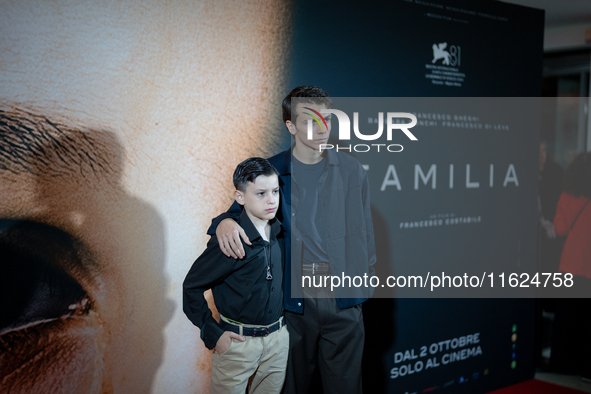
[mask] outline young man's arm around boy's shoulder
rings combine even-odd
[[[217,235],[220,249],[227,257],[231,257],[235,259],[244,258],[244,249],[240,239],[244,240],[246,244],[251,245],[248,237],[241,226],[236,221],[240,215],[241,211],[240,205],[235,200],[227,212],[221,214],[212,220],[212,223],[207,233],[209,235]]]
[[[219,324],[213,317],[204,295],[205,291],[219,284],[236,269],[237,260],[227,257],[220,251],[217,238],[214,234],[209,241],[206,249],[193,264],[183,283],[183,310],[191,322],[201,330],[201,338],[208,349],[215,349],[220,354],[224,353],[230,346],[232,338],[242,341],[246,339],[235,333],[223,330]]]

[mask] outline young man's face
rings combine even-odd
[[[255,179],[254,183],[249,182],[245,192],[237,191],[236,199],[239,204],[244,205],[247,212],[256,218],[262,220],[269,220],[274,218],[278,210],[280,197],[279,192],[279,184],[277,175],[265,176],[261,175]]]
[[[327,144],[331,129],[331,115],[323,115],[322,118],[313,111],[320,113],[321,110],[326,109],[325,105],[312,104],[306,103],[299,103],[292,115],[296,114],[295,123],[287,120],[288,129],[295,139],[296,145],[308,148],[316,151],[320,151],[320,145]],[[312,137],[310,140],[308,134],[309,123],[312,123]],[[320,122],[315,121],[315,116]]]

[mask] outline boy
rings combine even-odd
[[[281,223],[275,217],[279,204],[279,189],[278,172],[267,160],[260,158],[250,158],[239,164],[234,173],[235,199],[243,208],[238,221],[251,241],[251,245],[244,245],[245,257],[240,260],[227,257],[220,251],[217,237],[213,234],[206,249],[192,266],[184,282],[183,310],[187,316],[201,331],[201,337],[208,349],[215,349],[212,359],[211,393],[244,393],[248,385],[250,393],[279,393],[284,383],[289,344],[289,336],[283,318],[283,298],[284,240]],[[220,317],[219,323],[214,319],[204,297],[204,292],[211,287]]]

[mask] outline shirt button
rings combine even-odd
[[[298,303],[298,306],[301,306],[301,303]]]
[[[292,216],[295,216],[295,213],[292,213]]]
[[[273,287],[272,290],[273,291],[276,289]]]
[[[269,310],[269,313],[272,313],[272,310]]]

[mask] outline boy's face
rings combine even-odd
[[[255,179],[254,183],[249,182],[245,192],[242,192],[237,190],[235,196],[238,203],[244,206],[249,214],[261,220],[269,220],[274,218],[278,209],[280,200],[278,179],[277,175],[266,176],[262,175]]]
[[[295,123],[288,121],[286,123],[289,131],[294,136],[296,145],[309,148],[319,152],[321,144],[327,144],[331,129],[331,115],[322,115],[326,124],[323,121],[317,114],[306,108],[310,108],[319,113],[321,110],[326,109],[325,105],[312,104],[306,103],[301,103],[296,105],[295,116]],[[313,130],[312,139],[308,139],[308,123],[312,122]],[[320,124],[311,116],[309,114],[314,115],[320,122]]]

